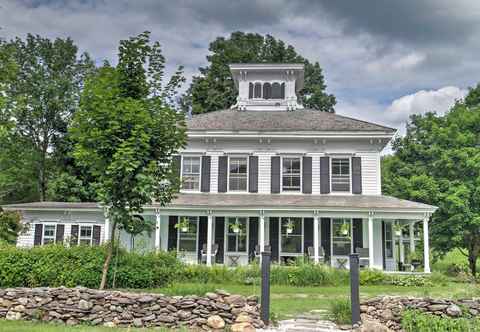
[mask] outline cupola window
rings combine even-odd
[[[262,98],[262,87],[261,83],[255,83],[254,88],[254,98]]]

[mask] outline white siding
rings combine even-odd
[[[28,229],[26,232],[18,236],[17,241],[17,246],[20,247],[33,247],[34,243],[34,226],[33,224],[29,224]]]
[[[271,191],[271,160],[272,154],[258,154],[258,192],[262,194],[269,194]]]
[[[377,152],[364,152],[356,154],[362,157],[362,194],[369,195],[381,195],[381,187],[379,179],[380,171],[379,167],[380,163],[380,154]]]

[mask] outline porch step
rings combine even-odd
[[[332,322],[324,320],[318,320],[302,318],[297,318],[293,319],[280,321],[278,327],[260,330],[256,331],[263,332],[339,332],[346,331],[340,329]]]

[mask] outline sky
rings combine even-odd
[[[323,69],[328,91],[337,97],[336,113],[395,127],[403,134],[408,115],[430,111],[443,113],[480,81],[480,0],[403,0],[399,1],[369,0],[360,1],[340,0],[162,0],[0,0],[0,38],[24,37],[29,32],[52,38],[71,37],[82,51],[86,51],[100,64],[104,58],[115,64],[118,41],[147,30],[152,32],[152,39],[161,42],[170,72],[178,65],[185,65],[185,74],[188,79],[197,74],[199,66],[205,66],[209,43],[219,36],[226,36],[235,31],[256,32],[262,34],[270,34],[294,46],[300,54],[312,61],[318,61]]]

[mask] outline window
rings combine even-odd
[[[227,252],[239,252],[246,253],[247,251],[247,217],[240,217],[238,218],[232,217],[227,219]]]
[[[247,180],[248,176],[247,171],[247,157],[230,157],[229,160],[230,165],[229,166],[229,191],[247,191]]]
[[[197,235],[198,217],[179,217],[182,219],[186,219],[188,223],[188,227],[185,229],[178,228],[178,251],[195,252],[197,251]]]
[[[350,158],[332,158],[332,173],[331,180],[332,192],[350,192]]]
[[[282,85],[279,85],[281,84],[276,82],[272,84],[272,99],[282,99]],[[284,90],[284,86],[283,84],[283,88]]]
[[[55,243],[56,225],[52,224],[50,225],[46,224],[48,225],[44,225],[43,230],[43,243],[41,244],[47,245],[45,244]]]
[[[384,234],[385,244],[385,257],[388,258],[393,258],[393,250],[392,223],[390,222],[385,222],[385,230]]]
[[[302,224],[302,218],[298,218],[283,217],[281,220],[281,253],[297,254],[301,254],[302,252],[303,235]]]
[[[300,191],[301,181],[301,163],[300,158],[283,158],[282,177],[282,187],[283,191]]]
[[[255,83],[254,88],[254,98],[262,98],[262,87],[261,83]]]
[[[253,93],[254,87],[253,83],[249,83],[249,99],[252,99],[253,97]]]
[[[265,83],[263,86],[263,98],[266,99],[270,99],[272,95],[272,87],[270,83]]]
[[[79,245],[90,245],[92,244],[93,230],[93,226],[80,226],[79,235]]]
[[[332,219],[332,255],[338,255],[343,256],[351,254],[351,219]]]
[[[189,190],[199,190],[200,184],[200,157],[183,157],[182,172],[182,189]]]

